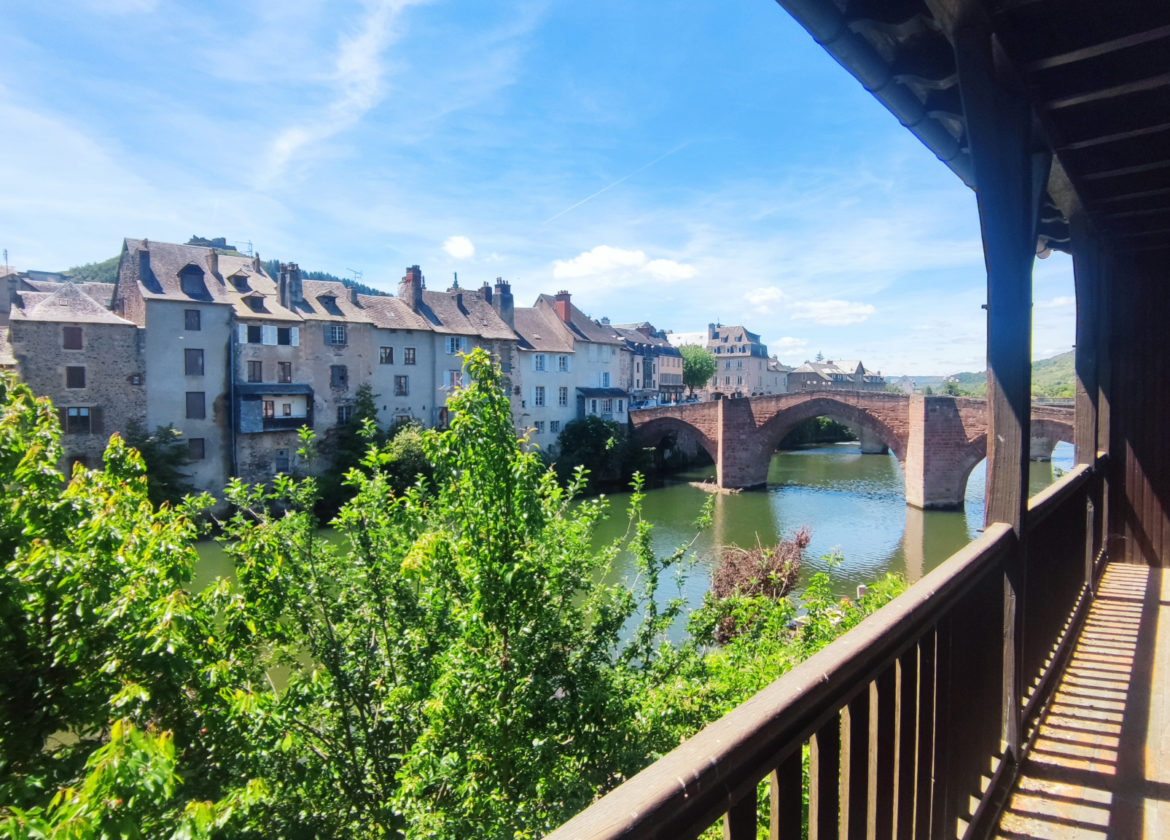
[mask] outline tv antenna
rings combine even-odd
[[[356,269],[348,268],[345,270],[353,275],[352,280],[355,282],[360,282],[365,274],[361,271]]]
[[[236,250],[252,258],[253,254],[253,244],[251,240],[239,241],[232,242]]]

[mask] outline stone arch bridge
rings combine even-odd
[[[668,439],[692,441],[709,453],[716,465],[718,485],[723,488],[751,488],[765,485],[771,455],[783,438],[799,424],[813,417],[825,416],[849,426],[858,433],[864,453],[893,452],[904,469],[907,503],[920,508],[961,508],[969,473],[986,456],[987,408],[984,400],[956,397],[909,395],[879,392],[819,391],[694,403],[631,411],[634,440],[644,446],[658,446]],[[1048,460],[1057,441],[1073,442],[1074,410],[1068,407],[1036,405],[1032,409],[1032,460]]]

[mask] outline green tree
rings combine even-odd
[[[147,432],[145,427],[136,420],[127,425],[124,437],[126,443],[138,451],[144,461],[149,500],[156,506],[165,502],[175,505],[185,496],[194,492],[194,488],[189,481],[189,476],[184,470],[190,463],[189,451],[180,431],[175,429],[171,424],[157,427],[153,433]]]
[[[634,473],[644,469],[647,459],[641,449],[634,446],[624,425],[592,415],[566,423],[557,440],[558,454],[554,465],[562,482],[572,482],[579,468],[585,469],[585,486],[595,489],[598,485],[628,483]]]
[[[693,397],[695,388],[703,388],[715,373],[717,363],[713,354],[705,348],[698,345],[684,345],[679,348],[683,358],[683,382],[691,390],[689,395]]]
[[[963,392],[958,383],[951,379],[946,379],[942,385],[942,394],[948,396],[962,396]]]

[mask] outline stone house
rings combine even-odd
[[[753,396],[775,393],[784,393],[780,386],[786,385],[786,378],[779,375],[784,372],[772,367],[773,361],[759,335],[751,332],[741,325],[728,326],[719,324],[709,324],[706,347],[715,356],[717,364],[715,373],[709,383],[704,396],[709,398]]]
[[[146,424],[144,336],[139,326],[110,312],[108,304],[113,287],[106,284],[78,284],[29,281],[13,283],[8,334],[11,357],[23,380],[39,395],[50,397],[59,414],[66,471],[76,462],[90,467],[99,466],[111,432],[123,430],[132,423]]]
[[[683,361],[680,350],[671,344],[664,334],[647,322],[636,324],[614,325],[611,329],[624,340],[626,352],[622,358],[628,361],[623,364],[622,381],[630,393],[631,399],[644,405],[664,405],[680,401],[684,391],[683,377]]]
[[[796,392],[810,390],[841,390],[886,391],[887,382],[880,372],[869,371],[859,360],[838,361],[827,360],[807,362],[788,373],[789,392]]]

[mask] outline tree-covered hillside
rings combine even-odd
[[[1032,371],[1032,393],[1034,397],[1053,398],[1072,398],[1075,394],[1075,382],[1074,351],[1070,351],[1050,358],[1033,362]],[[987,388],[986,371],[959,373],[947,378],[955,382],[963,395],[972,396],[985,396]]]

